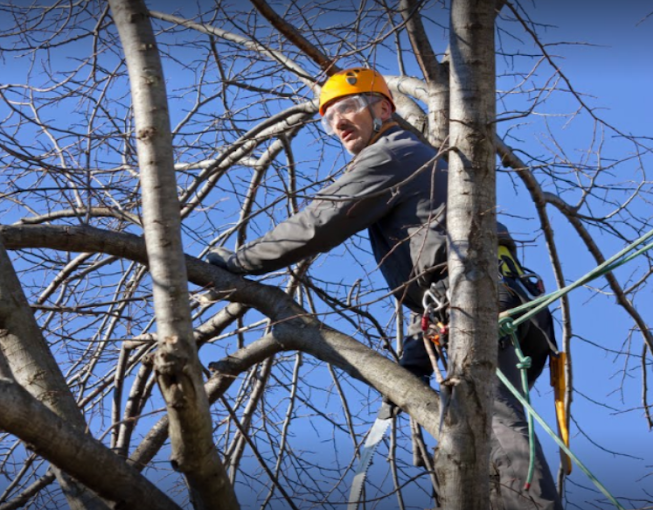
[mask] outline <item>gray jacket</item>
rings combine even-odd
[[[445,276],[446,252],[445,210],[447,191],[446,163],[442,159],[435,161],[436,150],[421,142],[413,134],[394,126],[384,133],[377,141],[360,152],[350,164],[346,172],[334,183],[321,190],[306,208],[278,225],[262,237],[242,247],[227,261],[230,267],[252,274],[262,274],[282,268],[319,253],[328,251],[367,227],[375,258],[390,288],[405,305],[416,311],[420,310],[423,292],[431,283]]]

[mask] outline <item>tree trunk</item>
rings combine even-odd
[[[449,274],[451,289],[451,305],[449,359],[449,371],[442,391],[450,399],[436,453],[436,472],[440,481],[443,507],[449,510],[486,510],[489,506],[489,439],[491,428],[492,397],[497,355],[497,321],[496,276],[497,272],[496,251],[494,121],[495,117],[494,12],[495,1],[489,0],[453,0],[451,9],[450,38],[451,57],[450,70],[451,108],[450,136],[452,149],[449,159],[449,171],[447,225],[450,238],[449,253]]]
[[[155,313],[159,340],[155,363],[158,383],[167,405],[174,468],[184,473],[190,488],[195,509],[239,509],[236,497],[214,445],[208,398],[204,389],[201,368],[193,336],[185,260],[181,242],[180,211],[173,157],[167,98],[161,62],[146,8],[142,0],[110,0],[109,4],[122,42],[128,68],[135,121],[137,147],[143,202],[143,220],[149,267],[152,276]]]

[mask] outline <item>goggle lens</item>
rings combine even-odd
[[[321,120],[323,128],[328,135],[333,135],[334,133],[333,123],[336,116],[341,117],[345,115],[352,115],[361,111],[369,104],[377,101],[368,101],[362,96],[351,96],[341,100],[328,107],[328,108]]]

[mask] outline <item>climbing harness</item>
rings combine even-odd
[[[566,353],[550,342],[551,352],[550,358],[551,384],[554,388],[556,418],[559,434],[554,432],[530,404],[528,374],[532,359],[522,351],[517,335],[519,325],[534,318],[552,303],[573,290],[619,267],[652,248],[652,242],[632,252],[638,247],[653,238],[653,229],[573,283],[546,295],[541,279],[537,274],[520,266],[507,247],[499,246],[499,279],[511,278],[519,284],[526,298],[523,304],[501,313],[499,320],[499,333],[501,337],[508,336],[512,339],[518,359],[523,391],[519,391],[497,367],[497,376],[526,409],[528,420],[531,458],[525,488],[529,488],[532,479],[535,453],[535,444],[533,420],[537,421],[559,446],[566,474],[571,473],[572,460],[617,509],[625,510],[622,506],[576,456],[569,448],[569,429],[564,403],[566,388],[565,368],[566,364]],[[438,347],[446,346],[447,328],[445,315],[449,300],[442,299],[442,294],[432,288],[424,294],[423,304],[424,312],[421,325],[424,337]],[[356,494],[353,485],[347,510],[357,510],[365,476],[373,454],[390,424],[391,417],[384,420],[377,418],[361,451],[361,460],[355,475]]]
[[[421,318],[421,327],[424,337],[440,347],[446,346],[446,336],[448,332],[448,328],[445,324],[446,320],[446,311],[448,307],[449,301],[446,295],[443,297],[437,295],[435,285],[432,285],[430,289],[425,292],[422,300],[423,314]]]
[[[502,284],[515,291],[523,303],[530,303],[545,293],[545,289],[541,277],[532,271],[522,267],[506,246],[499,246],[499,278]],[[566,431],[565,445],[569,447],[569,436],[564,404],[564,364],[564,353],[559,352],[552,332],[547,331],[547,327],[536,315],[532,315],[531,321],[544,335],[550,347],[549,360],[551,385],[554,386],[556,414],[559,432]],[[529,390],[530,384],[528,372],[534,366],[532,357],[524,353],[517,335],[517,328],[510,320],[506,320],[505,316],[510,310],[500,314],[499,329],[499,334],[501,338],[509,337],[512,343],[518,360],[517,366],[519,370],[523,389],[523,396],[530,404]],[[529,490],[532,482],[535,464],[535,435],[533,417],[528,413],[527,418],[529,445],[529,465],[524,486],[524,490]],[[571,465],[566,455],[561,451],[561,458],[567,474],[571,474]],[[538,374],[532,377],[534,381]]]
[[[527,297],[531,300],[543,294],[545,290],[542,278],[536,273],[522,266],[513,255],[507,246],[500,245],[498,252],[499,272],[501,276],[506,277],[515,278],[522,288]]]
[[[544,309],[550,304],[577,288],[614,270],[632,260],[641,254],[653,248],[653,243],[649,242],[653,236],[653,230],[644,235],[579,279],[565,287],[549,294],[544,294],[529,302],[502,313],[499,322],[501,334],[510,334],[512,338],[516,339],[515,333],[519,325],[528,320]],[[561,352],[552,358],[552,370],[556,372],[553,380],[556,405],[556,416],[562,439],[551,429],[531,406],[528,399],[528,386],[522,373],[522,379],[523,391],[521,392],[514,387],[501,371],[497,368],[497,376],[524,406],[530,418],[535,418],[546,431],[556,442],[566,457],[574,462],[590,479],[603,494],[620,510],[625,510],[619,503],[573,453],[568,446],[569,434],[564,407],[564,392],[566,388],[566,381],[563,377],[566,360],[566,353]],[[565,467],[569,472],[571,464],[566,462]],[[531,451],[535,448],[532,444]]]

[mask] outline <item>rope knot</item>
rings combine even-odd
[[[521,370],[522,369],[527,369],[531,368],[532,362],[532,361],[531,357],[527,356],[525,356],[522,360],[517,363],[517,368]]]
[[[512,336],[517,330],[517,326],[515,326],[513,319],[510,317],[504,317],[499,320],[499,330],[500,336],[505,336],[510,335]]]

